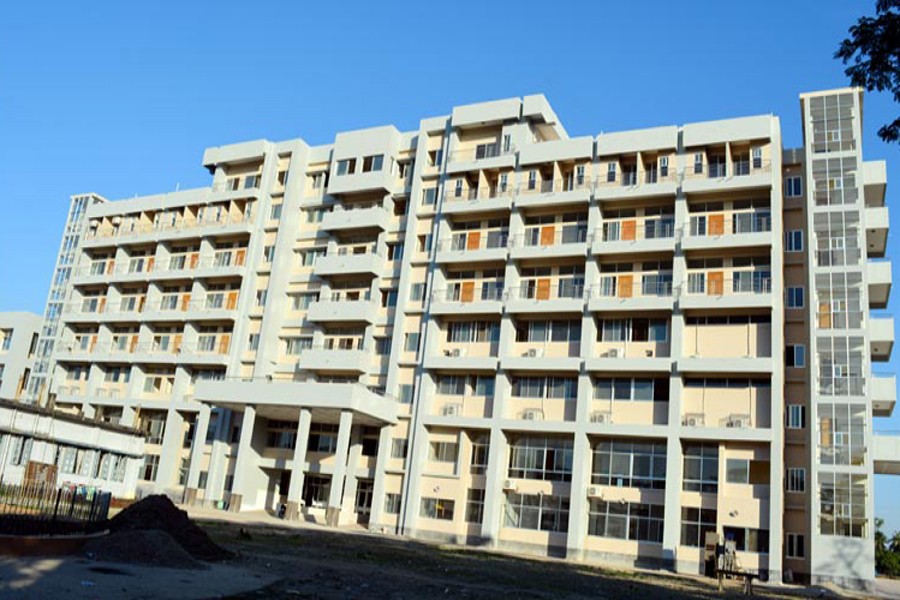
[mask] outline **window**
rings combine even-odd
[[[734,484],[766,485],[769,483],[770,467],[769,461],[745,459],[736,459],[730,458],[726,460],[726,482]]]
[[[669,378],[652,379],[636,378],[623,378],[607,379],[595,379],[594,388],[594,398],[598,400],[637,401],[654,401],[665,402],[669,400]]]
[[[406,459],[408,451],[408,442],[406,438],[395,438],[392,440],[391,453],[391,458],[396,459]]]
[[[620,539],[659,543],[663,542],[664,514],[664,506],[652,504],[609,502],[593,499],[590,502],[589,512],[588,535]]]
[[[388,337],[379,337],[375,339],[375,354],[379,356],[386,356],[390,355],[392,342],[392,338]]]
[[[399,387],[399,401],[404,404],[411,404],[413,398],[414,386],[411,384],[401,384]]]
[[[786,300],[787,308],[804,308],[804,287],[786,287]]]
[[[273,262],[275,254],[275,245],[264,246],[263,259],[263,263],[267,264]]]
[[[574,377],[532,377],[514,376],[512,383],[512,396],[522,398],[575,399],[577,395],[578,379]]]
[[[405,334],[404,351],[407,352],[418,352],[419,344],[419,333],[417,332]]]
[[[307,310],[312,302],[318,300],[318,292],[306,292],[308,293],[291,294],[291,307],[293,311]]]
[[[314,266],[318,258],[325,255],[325,248],[316,248],[307,250],[301,252],[301,265],[307,267]]]
[[[803,230],[792,230],[785,233],[785,252],[803,252]]]
[[[285,344],[285,354],[289,356],[296,356],[302,353],[303,350],[312,348],[312,337],[290,337],[288,338],[284,338]]]
[[[685,546],[696,547],[701,548],[705,546],[706,532],[716,532],[717,512],[715,509],[710,509],[690,508],[684,507],[682,510],[682,521],[681,544]]]
[[[805,558],[805,538],[803,534],[790,533],[786,533],[785,542],[785,558]]]
[[[402,260],[404,247],[403,243],[391,243],[387,245],[387,257],[389,261],[398,261]]]
[[[368,156],[363,158],[362,167],[362,172],[374,172],[381,171],[383,166],[383,155],[374,155],[372,156]]]
[[[465,516],[465,522],[470,523],[481,524],[483,520],[485,493],[485,489],[468,489]]]
[[[159,455],[148,455],[145,456],[142,472],[142,479],[148,481],[155,481],[159,465],[160,458]]]
[[[806,427],[805,416],[805,406],[798,404],[788,404],[785,409],[785,426],[789,429],[802,429]]]
[[[524,437],[513,440],[510,445],[508,474],[509,478],[542,480],[547,481],[571,481],[573,456],[572,441],[568,439],[554,438]]]
[[[790,344],[786,346],[785,353],[785,363],[787,367],[797,368],[801,368],[805,367],[805,345],[799,344]]]
[[[504,526],[514,528],[561,532],[566,532],[568,528],[569,508],[569,499],[565,497],[540,494],[529,494],[507,493],[506,508],[504,512]]]
[[[658,160],[659,170],[660,177],[664,178],[668,176],[669,162],[669,156],[660,156]]]
[[[385,505],[384,509],[386,514],[393,514],[395,515],[400,513],[401,505],[401,498],[400,494],[394,493],[385,493]]]
[[[270,216],[270,220],[277,220],[281,219],[283,204],[281,203],[271,205]]]
[[[330,477],[308,474],[304,479],[301,495],[304,502],[307,507],[326,507],[330,493],[331,485],[331,481]]]
[[[620,487],[630,487],[650,489],[665,489],[666,475],[666,443],[637,443],[621,440],[599,442],[594,448],[591,480],[592,484]]]
[[[258,333],[249,334],[248,343],[248,351],[257,351],[259,346],[260,334]]]
[[[606,181],[609,183],[613,183],[617,180],[616,173],[616,162],[609,162],[607,168],[607,177]]]
[[[470,473],[473,475],[481,475],[485,474],[487,466],[489,451],[489,443],[486,436],[481,436],[472,440],[472,447],[470,461]]]
[[[822,534],[849,537],[866,537],[868,520],[866,512],[868,476],[861,474],[819,472],[819,484],[820,516],[819,528]]]
[[[684,447],[684,461],[683,490],[710,493],[716,493],[718,489],[718,446],[711,444],[691,444]]]
[[[412,283],[410,290],[410,301],[422,301],[425,297],[426,285],[423,281],[418,283]]]
[[[422,204],[427,206],[435,204],[436,200],[437,192],[437,188],[424,188],[423,193]]]
[[[381,306],[385,308],[390,308],[395,307],[397,303],[398,293],[397,289],[390,289],[388,290],[381,290]]]
[[[256,307],[265,307],[267,299],[267,290],[256,290],[256,296],[255,303]]]
[[[768,553],[769,549],[769,531],[760,529],[732,527],[723,527],[724,540],[728,541],[733,541],[738,552]]]
[[[436,462],[455,463],[457,459],[458,451],[458,444],[454,442],[431,442],[429,446],[429,460]]]
[[[802,188],[802,176],[789,176],[785,178],[784,185],[784,197],[790,198],[801,197],[803,193]]]
[[[338,161],[337,166],[337,176],[345,175],[355,173],[355,169],[356,159],[345,159]]]
[[[694,153],[694,165],[693,169],[695,174],[703,174],[703,168],[704,158],[703,153]]]
[[[806,488],[805,484],[806,480],[806,470],[803,468],[787,468],[785,474],[785,490],[788,492],[793,492],[800,493],[805,492]]]
[[[453,521],[454,501],[452,500],[433,498],[422,498],[420,512],[420,516],[426,518]]]
[[[310,428],[310,433],[308,439],[308,451],[314,453],[325,453],[332,454],[336,452],[337,445],[338,425],[320,424],[313,423]]]

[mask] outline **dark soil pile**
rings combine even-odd
[[[214,543],[203,530],[191,521],[186,512],[177,508],[166,495],[151,495],[123,510],[108,522],[108,527],[111,533],[156,530],[167,533],[185,551],[195,559],[205,561],[219,561],[233,558],[234,554]]]
[[[135,531],[121,531],[90,540],[82,549],[89,557],[100,561],[182,569],[200,569],[205,567],[188,553],[166,532],[155,530],[139,530]]]

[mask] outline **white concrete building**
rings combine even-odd
[[[872,436],[872,416],[890,415],[895,401],[894,379],[873,375],[872,362],[888,360],[894,340],[893,322],[869,312],[887,305],[892,267],[883,260],[887,230],[884,164],[862,161],[860,91],[840,90],[802,95],[805,148],[784,151],[778,117],[768,115],[570,138],[543,95],[455,107],[449,115],[423,119],[417,131],[401,132],[389,126],[337,134],[333,144],[311,147],[302,140],[251,142],[207,149],[202,161],[213,177],[207,188],[111,202],[93,194],[74,198],[47,315],[40,347],[52,354],[42,372],[56,407],[145,431],[147,456],[139,486],[234,510],[287,508],[287,515],[334,524],[364,523],[373,530],[563,556],[576,560],[641,564],[698,573],[707,531],[735,541],[744,566],[799,580],[865,585],[873,580],[872,473],[894,469],[893,442]]]
[[[0,399],[13,400],[20,398],[26,389],[34,364],[38,333],[41,325],[41,317],[33,313],[21,312],[0,312]]]

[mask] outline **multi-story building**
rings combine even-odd
[[[869,312],[887,305],[891,268],[883,260],[887,230],[884,163],[864,163],[861,154],[861,93],[854,89],[802,95],[805,148],[783,151],[778,117],[759,116],[570,138],[542,95],[456,107],[450,115],[422,120],[418,131],[402,133],[390,126],[338,134],[331,145],[260,141],[207,149],[202,162],[212,175],[211,187],[85,206],[53,357],[56,367],[50,393],[56,406],[141,428],[146,434],[143,486],[228,510],[277,510],[334,525],[362,523],[374,530],[595,561],[662,566],[692,573],[702,569],[707,531],[734,541],[744,567],[766,571],[771,578],[864,584],[872,579],[873,472],[891,472],[891,442],[872,435],[872,417],[892,413],[895,381],[873,375],[871,364],[890,356],[894,323]]]
[[[41,317],[35,314],[26,312],[1,312],[0,317],[0,399],[11,400],[20,399],[26,389],[34,367],[38,331],[41,325]]]

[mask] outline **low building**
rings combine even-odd
[[[110,492],[117,498],[134,498],[137,482],[144,457],[144,440],[139,431],[106,422],[90,420],[78,415],[60,412],[38,406],[0,399],[0,484],[18,485],[43,482],[54,486],[87,486]]]

